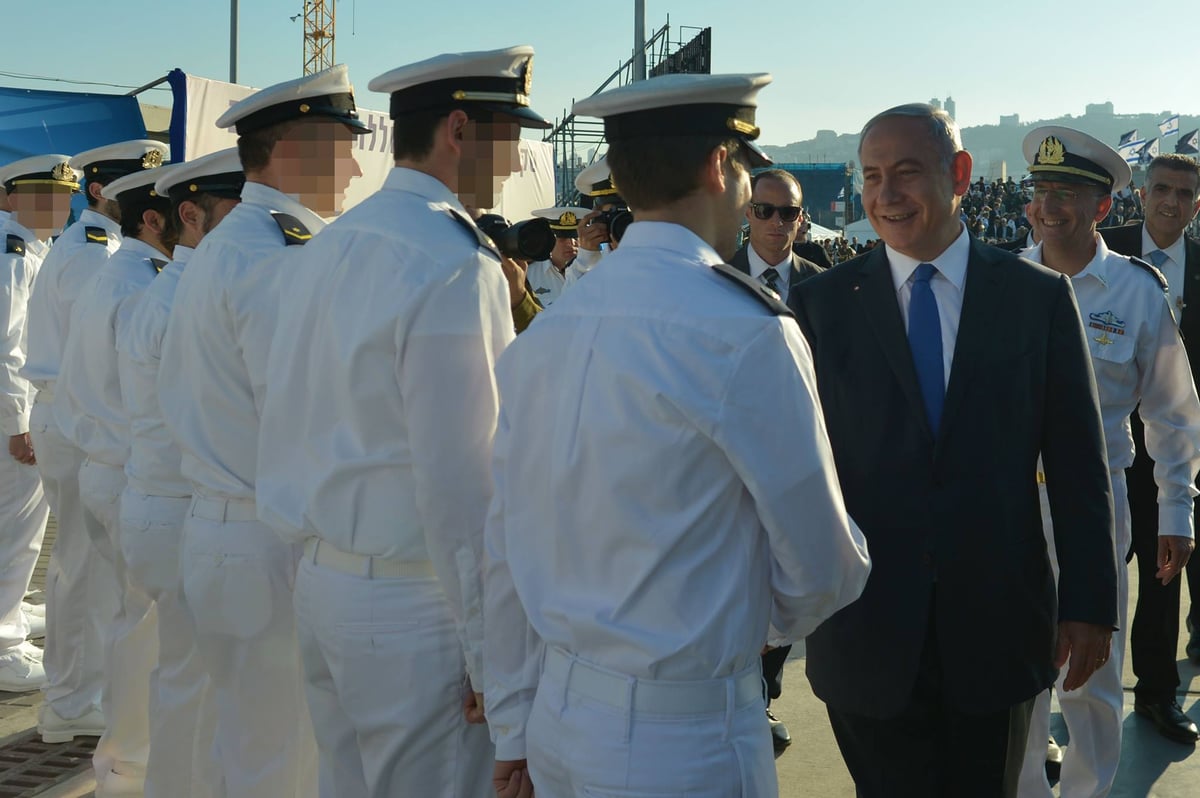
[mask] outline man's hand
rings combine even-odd
[[[1194,548],[1194,541],[1190,538],[1172,535],[1160,535],[1158,539],[1157,564],[1157,571],[1155,575],[1165,586],[1181,573],[1189,560]]]
[[[607,224],[600,222],[593,223],[601,214],[601,210],[595,209],[578,222],[577,228],[579,239],[579,248],[591,251],[599,251],[601,244],[609,241],[609,236]]]
[[[527,759],[510,761],[496,761],[493,773],[493,787],[498,798],[531,798],[534,794],[533,785],[527,770]]]
[[[9,452],[12,457],[19,462],[26,465],[36,465],[36,459],[30,435],[29,433],[23,433],[15,436],[11,436],[9,442]]]
[[[510,295],[510,303],[512,307],[519,306],[526,294],[526,283],[527,263],[506,257],[502,257],[501,264],[503,271],[508,283]]]
[[[484,699],[482,693],[468,691],[463,700],[463,711],[466,722],[473,724],[481,724],[486,722],[484,707]]]
[[[1111,651],[1111,630],[1107,627],[1075,621],[1063,621],[1059,623],[1054,666],[1060,670],[1070,659],[1070,666],[1063,685],[1064,690],[1071,691],[1081,687],[1093,673],[1108,661]]]

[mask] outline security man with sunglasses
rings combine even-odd
[[[802,213],[802,194],[800,184],[794,176],[782,169],[772,169],[753,175],[751,200],[745,212],[750,228],[748,243],[736,252],[730,264],[772,289],[790,308],[794,299],[791,289],[804,280],[824,270],[818,265],[795,254],[792,249],[800,229]],[[764,657],[764,674],[773,697],[778,697],[781,668],[788,651],[782,648],[773,651]],[[786,727],[772,723],[777,747],[784,747],[791,742]]]

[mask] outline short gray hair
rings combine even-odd
[[[877,114],[868,121],[861,130],[858,147],[859,159],[861,163],[861,151],[863,142],[872,128],[881,121],[891,118],[901,117],[925,120],[930,134],[938,147],[940,160],[944,168],[949,169],[956,154],[964,149],[959,128],[953,118],[946,112],[926,103],[912,103],[894,107]]]

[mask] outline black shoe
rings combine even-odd
[[[1135,699],[1134,709],[1135,713],[1152,720],[1160,734],[1168,739],[1185,744],[1195,744],[1200,737],[1197,725],[1186,716],[1175,699],[1162,702],[1145,702]]]
[[[1052,782],[1059,780],[1061,775],[1061,768],[1064,757],[1064,748],[1058,745],[1053,737],[1049,737],[1045,765],[1046,774],[1049,781]]]
[[[1186,623],[1189,634],[1189,638],[1185,650],[1187,656],[1193,664],[1200,665],[1200,629],[1197,629],[1189,618]]]
[[[781,752],[791,744],[792,739],[786,725],[775,717],[768,708],[766,713],[770,728],[775,752],[777,753]]]

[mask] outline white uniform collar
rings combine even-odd
[[[169,260],[162,252],[150,245],[134,237],[127,237],[122,240],[121,245],[117,252],[123,252],[134,256],[153,260],[164,261]]]
[[[194,250],[193,248],[178,244],[174,247],[171,262],[176,264],[183,265],[189,260]]]
[[[672,251],[681,255],[687,260],[706,266],[710,266],[725,263],[711,246],[689,229],[676,223],[639,221],[631,224],[622,238],[617,252],[638,248],[647,248]]]
[[[295,199],[267,185],[247,180],[243,187],[241,195],[242,202],[264,207],[269,210],[287,214],[296,218],[314,235],[327,224],[324,220]]]
[[[424,172],[403,167],[393,167],[387,176],[383,185],[383,189],[412,193],[437,204],[447,204],[460,213],[467,215],[465,208],[451,190],[438,179]]]
[[[9,217],[0,219],[0,224],[6,232],[20,236],[25,242],[26,249],[39,257],[44,257],[49,247],[48,243],[39,240],[33,232],[19,223],[14,216],[8,214]]]
[[[1098,233],[1094,233],[1095,243],[1095,252],[1093,257],[1085,267],[1073,276],[1071,280],[1082,279],[1087,276],[1091,276],[1107,289],[1109,283],[1108,263],[1110,251],[1106,245],[1103,238]],[[1040,243],[1032,249],[1022,253],[1021,256],[1045,266],[1042,255],[1043,245]]]
[[[907,282],[920,264],[926,262],[930,263],[961,292],[964,286],[968,259],[970,254],[970,237],[963,224],[958,236],[945,250],[931,261],[920,261],[885,245],[885,252],[891,271],[894,287],[897,292]]]
[[[1184,266],[1186,257],[1185,236],[1183,232],[1170,246],[1163,248],[1157,246],[1143,222],[1142,229],[1142,259],[1151,262],[1147,254],[1154,250],[1162,249],[1171,260],[1171,261],[1180,266]]]
[[[119,241],[121,237],[120,228],[120,223],[96,211],[89,208],[82,211],[77,222],[89,226],[99,226],[103,228],[110,237],[114,237]]]

